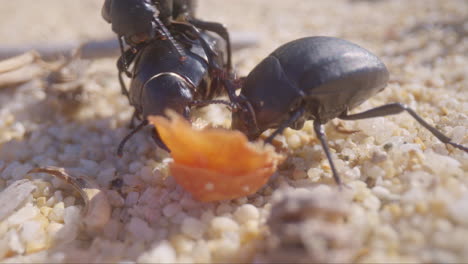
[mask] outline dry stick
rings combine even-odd
[[[0,74],[3,73],[12,71],[20,68],[24,66],[32,63],[38,59],[40,57],[38,53],[34,51],[30,51],[15,57],[7,59],[7,60],[0,61]]]
[[[22,83],[27,82],[37,77],[43,76],[51,72],[58,72],[80,56],[80,49],[77,49],[70,52],[69,56],[56,61],[47,63],[43,61],[40,55],[36,51],[32,50],[17,56],[12,57],[2,61],[0,61],[0,88]]]
[[[0,60],[10,58],[27,52],[31,50],[37,51],[43,60],[51,60],[63,57],[64,56],[69,56],[72,52],[81,46],[81,58],[86,59],[93,59],[98,58],[111,57],[120,55],[119,45],[116,36],[109,39],[90,41],[84,43],[74,42],[64,43],[35,44],[8,46],[0,45]],[[234,32],[231,34],[232,46],[233,50],[237,50],[257,45],[256,44],[260,41],[257,35],[253,33],[239,32]]]
[[[0,74],[0,87],[6,87],[21,83],[27,82],[37,77],[44,75],[46,71],[45,70],[44,68],[36,64],[29,64],[31,65],[26,65],[18,69],[9,72],[1,73]]]

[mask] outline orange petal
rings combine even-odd
[[[240,132],[217,128],[209,128],[202,130],[194,130],[190,123],[174,112],[168,112],[169,120],[161,116],[148,117],[149,121],[156,126],[162,139],[171,151],[174,162],[171,166],[171,171],[177,182],[181,185],[196,198],[202,201],[211,201],[229,199],[245,196],[254,193],[267,182],[268,178],[275,172],[278,164],[285,158],[274,152],[271,146],[265,147],[249,143],[245,135]]]

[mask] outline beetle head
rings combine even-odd
[[[241,95],[237,97],[238,101],[235,103],[237,107],[232,113],[232,129],[238,130],[242,132],[247,136],[249,140],[253,140],[257,138],[263,132],[259,130],[256,117],[256,114],[250,102],[241,94]]]
[[[112,4],[112,0],[105,0],[104,4],[101,10],[101,14],[104,20],[109,23],[112,23],[111,12]]]
[[[143,88],[141,99],[142,112],[144,117],[151,115],[164,115],[166,109],[171,109],[184,116],[188,117],[190,113],[190,104],[193,99],[192,91],[188,82],[174,73],[164,73],[160,75],[152,78],[146,82]]]
[[[158,16],[159,12],[157,8],[151,3],[151,0],[107,0],[104,5],[102,11],[102,15],[106,21],[112,23],[112,29],[117,35],[125,37],[127,43],[133,46],[144,42],[154,38],[156,30],[156,26],[154,22],[154,16]]]

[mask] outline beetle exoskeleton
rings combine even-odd
[[[286,128],[300,129],[306,120],[314,120],[314,130],[323,147],[330,164],[335,181],[341,185],[341,181],[334,165],[323,128],[323,124],[334,118],[339,118],[345,120],[354,120],[396,114],[406,111],[441,141],[468,152],[467,148],[454,142],[426,122],[410,108],[400,103],[393,103],[374,108],[361,113],[349,114],[348,111],[354,108],[385,88],[389,77],[388,70],[379,58],[360,46],[339,38],[318,36],[299,39],[282,45],[256,66],[246,78],[239,96],[234,99],[239,106],[239,111],[233,112],[232,123],[232,128],[242,131],[252,140],[258,138],[266,129],[277,129],[264,141],[269,142]]]

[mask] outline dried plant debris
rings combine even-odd
[[[77,191],[78,191],[85,204],[85,207],[83,211],[84,216],[84,224],[88,230],[98,230],[104,226],[109,221],[111,212],[111,207],[106,194],[105,191],[101,190],[96,182],[90,178],[84,175],[72,176],[63,168],[48,166],[50,167],[37,168],[33,169],[28,173],[47,173],[65,181],[65,182],[69,184]]]
[[[35,51],[31,51],[21,55],[4,60],[0,62],[0,88],[19,84],[33,80],[35,78],[40,77],[45,75],[47,71],[44,66],[44,65],[40,63],[41,60],[39,55]]]
[[[45,76],[44,81],[45,91],[47,95],[46,102],[55,109],[66,117],[73,117],[84,104],[86,98],[86,94],[84,88],[86,70],[90,63],[89,61],[79,59],[81,53],[78,50],[73,56],[67,59]]]
[[[51,116],[59,114],[66,118],[73,118],[78,112],[84,104],[87,95],[84,88],[87,71],[90,61],[80,59],[81,52],[78,50],[68,57],[64,57],[52,62],[45,62],[37,52],[31,51],[18,56],[0,62],[0,87],[12,87],[16,86],[15,93],[23,93],[25,89],[34,89],[31,94],[37,95],[41,93],[45,94],[44,98],[39,102],[41,107],[30,110],[35,113],[46,111],[51,113],[44,114],[49,120]],[[28,107],[32,108],[34,104],[29,103]],[[12,96],[12,94],[6,94],[6,96]]]
[[[16,181],[11,184],[5,189],[0,193],[0,221],[2,221],[23,205],[27,200],[30,195],[37,187],[29,180],[25,179]]]
[[[267,262],[282,263],[348,263],[352,261],[358,249],[358,244],[353,237],[353,232],[346,226],[345,221],[349,211],[349,206],[343,197],[343,193],[337,193],[334,191],[319,191],[321,190],[310,191],[305,189],[284,194],[283,197],[273,204],[270,216],[267,222],[270,231],[270,235],[266,237],[267,248],[267,252],[265,256]]]
[[[158,116],[149,118],[150,122],[156,126],[161,137],[170,149],[175,162],[171,164],[171,171],[177,182],[181,185],[195,197],[201,201],[213,201],[231,199],[247,196],[254,193],[267,182],[270,176],[276,171],[278,164],[284,160],[283,156],[276,153],[271,146],[251,144],[241,132],[215,128],[210,128],[202,130],[195,130],[185,119],[174,112],[168,112],[171,120]]]

